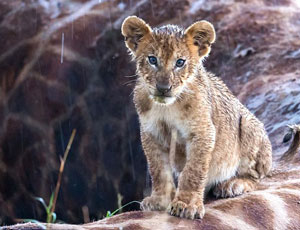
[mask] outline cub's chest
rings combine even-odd
[[[142,131],[150,133],[155,137],[162,142],[167,145],[170,143],[172,129],[176,129],[178,133],[178,142],[185,142],[186,137],[188,137],[189,133],[189,128],[188,121],[185,117],[181,115],[178,109],[173,105],[169,106],[154,105],[150,110],[143,114],[139,114],[141,126]]]

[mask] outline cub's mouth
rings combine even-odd
[[[155,102],[159,104],[164,104],[166,105],[171,104],[177,99],[173,96],[169,95],[150,95],[150,98]]]
[[[150,98],[156,103],[162,105],[167,105],[173,103],[176,99],[172,90],[171,91],[172,86],[158,86],[158,83],[155,90],[151,92],[150,90],[149,94]]]

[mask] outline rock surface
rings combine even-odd
[[[190,220],[174,217],[162,212],[144,212],[138,211],[132,212],[128,212],[98,221],[82,225],[56,224],[41,224],[39,225],[30,223],[24,224],[20,224],[8,227],[4,227],[3,230],[23,230],[44,229],[63,230],[67,229],[82,230],[183,230],[205,230],[209,229],[216,230],[237,230],[282,229],[300,229],[300,206],[299,202],[300,198],[300,162],[299,160],[297,169],[290,172],[275,172],[272,178],[265,179],[258,190],[232,199],[222,199],[211,201],[206,204],[206,214],[202,220]]]
[[[125,17],[134,14],[143,18],[152,26],[172,23],[187,26],[196,20],[205,19],[210,21],[216,26],[217,40],[205,65],[208,70],[220,76],[245,105],[263,121],[270,136],[274,149],[275,162],[286,146],[281,144],[286,124],[300,123],[300,5],[298,0],[270,0],[179,1],[137,0],[129,1],[70,0],[64,1],[33,1],[5,0],[0,3],[0,194],[0,224],[12,224],[15,218],[28,218],[45,219],[43,207],[33,199],[34,195],[48,200],[55,186],[59,165],[59,158],[63,153],[73,128],[78,130],[66,165],[56,211],[59,219],[69,223],[83,223],[83,208],[88,207],[90,220],[101,219],[107,211],[133,200],[141,200],[149,189],[149,178],[147,174],[146,162],[140,144],[138,123],[132,102],[131,93],[134,81],[127,83],[131,78],[124,78],[134,74],[134,65],[130,62],[120,32],[120,25]],[[182,222],[186,226],[198,226],[205,225],[217,215],[208,214],[202,222]],[[134,215],[151,215],[133,212],[123,214],[119,217],[135,219]],[[173,218],[166,215],[156,215],[150,218]],[[181,220],[175,220],[173,224],[177,226]],[[74,228],[88,228],[88,224]],[[211,205],[217,204],[224,201],[213,201]],[[118,216],[110,219],[118,222]]]

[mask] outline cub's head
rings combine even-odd
[[[199,21],[189,26],[186,30],[174,25],[168,25],[153,29],[141,19],[135,16],[130,16],[124,20],[122,27],[122,33],[125,38],[125,42],[127,47],[131,53],[137,65],[137,72],[143,85],[148,92],[150,97],[158,103],[165,104],[172,104],[183,92],[187,81],[191,80],[194,78],[202,59],[209,54],[211,45],[215,40],[215,31],[213,25],[206,21]]]

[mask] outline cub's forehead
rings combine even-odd
[[[178,26],[174,25],[165,25],[167,26],[157,27],[159,28],[154,28],[152,32],[152,36],[153,40],[151,41],[150,41],[149,48],[152,47],[153,51],[162,55],[172,56],[173,53],[178,53],[178,54],[183,52],[186,51],[186,45],[184,41],[184,29]]]
[[[184,34],[184,30],[183,28],[176,25],[166,25],[161,27],[155,28],[154,27],[153,32],[154,36],[161,37],[161,38],[166,37],[181,38],[183,38]]]

